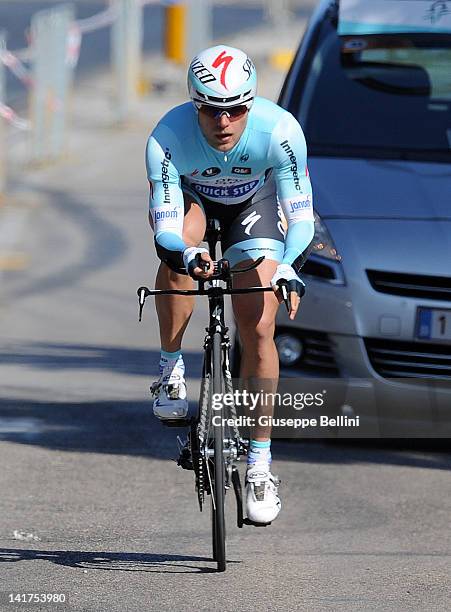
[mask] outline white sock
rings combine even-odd
[[[159,370],[160,376],[163,372],[170,373],[176,367],[182,370],[183,375],[185,371],[185,367],[182,354],[180,350],[172,353],[168,352],[162,350],[161,353],[159,366]]]

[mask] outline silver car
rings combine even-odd
[[[345,383],[337,404],[343,415],[359,415],[366,426],[360,435],[434,437],[451,436],[451,33],[434,32],[340,36],[337,31],[340,17],[338,1],[321,1],[306,31],[281,92],[279,103],[297,117],[305,132],[309,153],[309,167],[317,213],[315,247],[302,272],[308,289],[296,321],[290,321],[283,310],[279,309],[276,338],[283,374],[319,377]]]

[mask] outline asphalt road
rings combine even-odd
[[[135,290],[142,283],[152,284],[157,264],[146,220],[147,187],[142,155],[149,128],[166,109],[180,101],[175,92],[144,100],[135,121],[125,129],[111,126],[103,114],[106,107],[95,103],[96,92],[103,91],[102,80],[76,92],[74,107],[90,109],[92,115],[75,115],[70,152],[58,165],[28,169],[14,183],[15,242],[10,245],[17,257],[15,269],[4,270],[0,282],[0,592],[67,593],[72,610],[91,612],[186,610],[225,611],[272,610],[343,611],[449,611],[451,554],[449,489],[451,458],[449,452],[417,446],[333,444],[276,441],[273,448],[274,470],[282,479],[283,512],[267,529],[235,528],[233,500],[228,499],[227,573],[216,575],[211,558],[209,514],[198,511],[192,474],[177,467],[175,434],[153,421],[147,389],[158,361],[158,339],[155,314],[149,303],[143,323],[138,325]],[[195,398],[206,309],[200,302],[183,345],[189,370],[191,396]],[[263,71],[261,93],[269,93],[276,75]],[[34,605],[31,610],[51,610],[55,607]],[[16,609],[2,602],[1,612]]]

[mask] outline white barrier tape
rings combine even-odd
[[[115,21],[117,14],[117,8],[112,4],[109,8],[102,12],[85,19],[79,20],[76,23],[80,30],[81,34],[85,34],[104,27],[111,25]]]
[[[14,55],[22,62],[24,62],[28,63],[32,61],[33,57],[33,48],[30,46],[27,47],[19,50],[15,50]]]
[[[33,85],[33,81],[29,71],[23,64],[18,57],[9,51],[0,51],[0,61],[21,81],[28,87],[30,87]]]
[[[0,104],[0,116],[2,117],[9,123],[15,127],[22,130],[31,130],[31,123],[27,120],[21,118],[9,107],[1,103]]]
[[[114,4],[107,9],[86,19],[77,20],[74,24],[69,35],[68,48],[68,62],[76,66],[78,59],[75,62],[75,56],[80,53],[81,39],[82,35],[113,24],[117,16],[117,10]],[[28,72],[22,62],[30,63],[34,57],[34,52],[31,43],[30,46],[14,51],[14,56],[15,65],[20,67],[18,68],[24,76]],[[154,5],[164,5],[170,3],[170,0],[139,0],[141,6]]]

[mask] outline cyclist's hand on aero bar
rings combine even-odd
[[[214,263],[207,249],[199,247],[187,247],[183,253],[183,259],[185,267],[191,277],[197,280],[206,280],[212,276],[214,272]]]
[[[276,272],[271,281],[272,287],[280,304],[284,300],[291,321],[295,318],[300,302],[301,297],[304,295],[305,290],[305,286],[303,282],[289,264],[279,264],[277,267]]]

